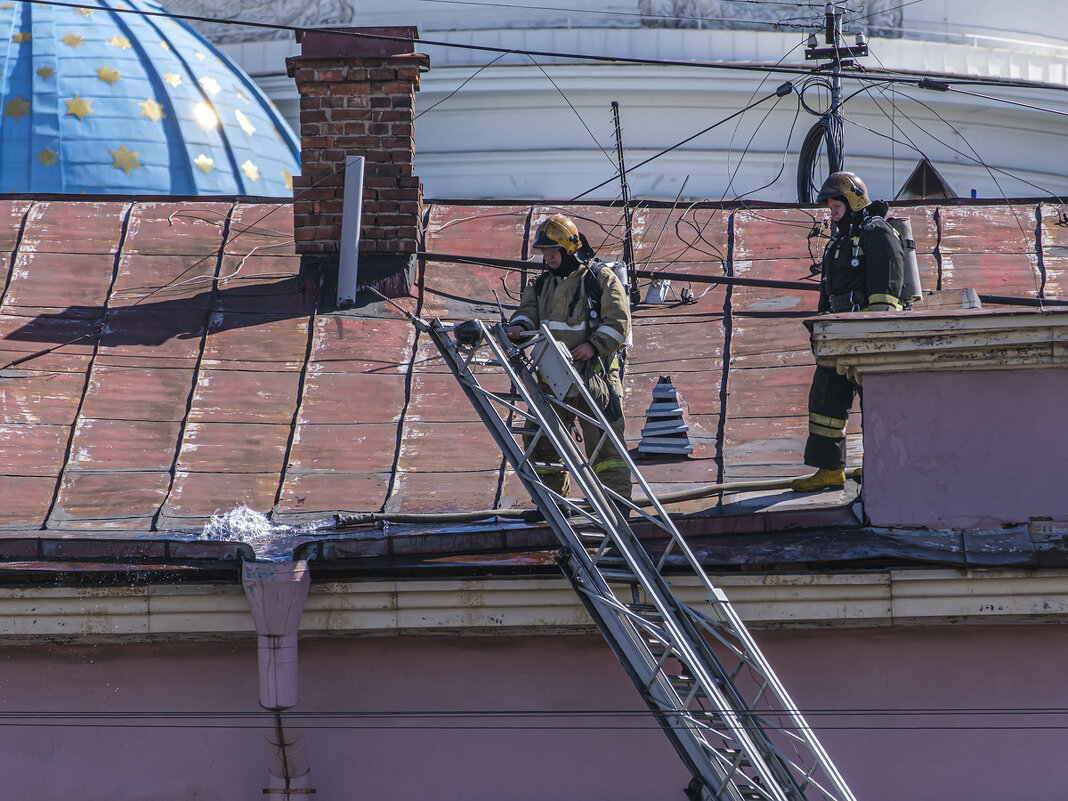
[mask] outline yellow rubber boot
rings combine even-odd
[[[839,488],[843,487],[846,481],[844,469],[830,469],[820,468],[815,474],[794,480],[791,484],[791,490],[798,492],[811,492],[824,489]]]

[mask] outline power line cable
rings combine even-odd
[[[457,93],[480,73],[505,57],[509,53],[502,53],[488,63],[481,66],[465,79],[451,92],[443,98],[438,100],[428,107],[414,116],[413,121],[417,120],[427,113],[454,97]]]
[[[596,14],[602,16],[614,16],[645,19],[676,20],[684,22],[694,22],[701,23],[710,21],[709,17],[691,15],[636,11],[626,11],[608,8],[590,9],[571,7],[559,7],[538,5],[480,2],[476,0],[419,0],[419,2],[434,4],[469,6],[520,10],[525,11],[532,10],[584,14]],[[773,0],[721,0],[742,5],[797,7],[817,5],[813,3],[785,2],[777,2]],[[717,22],[737,22],[752,23],[753,19],[746,17],[724,17],[718,16],[714,18]],[[803,27],[799,24],[795,24],[784,21],[776,22],[769,22],[765,23],[770,27]]]
[[[593,141],[595,145],[602,153],[611,164],[615,163],[612,157],[600,143],[581,115],[564,92],[548,73],[543,66],[536,61],[533,57],[527,56],[530,60],[542,73],[558,92],[578,119]]]
[[[1000,103],[1056,115],[1068,117],[1068,111],[1049,108],[993,96],[985,94],[958,89],[948,83],[942,88],[942,82],[924,79],[918,83],[919,88],[931,89],[938,91],[945,91],[955,94],[960,94]]]
[[[742,117],[739,117],[731,137],[725,160],[729,173],[729,180],[719,200],[723,201],[733,185],[734,180],[741,167],[746,154],[760,128],[767,119],[770,111],[765,115],[751,137],[733,172],[730,172],[730,161],[733,150],[734,137],[740,128]],[[757,86],[750,95],[748,102],[752,102],[770,76],[769,74],[762,77]],[[795,46],[786,52],[775,64],[777,66],[803,45],[799,41]],[[793,125],[796,124],[797,114],[795,114],[795,120],[790,129],[792,136]],[[761,187],[746,194],[750,194],[766,187]],[[736,195],[735,200],[739,199],[745,195]],[[779,104],[773,104],[772,111]],[[789,136],[786,144],[789,145]]]
[[[775,92],[764,97],[731,114],[681,141],[663,150],[641,162],[626,169],[627,175],[640,168],[739,116],[772,98],[781,97],[793,91],[793,85],[788,82],[779,87]],[[617,174],[572,198],[569,202],[574,202],[620,177],[617,170]]]
[[[294,26],[237,19],[122,8],[108,8],[109,13],[121,13],[224,25],[240,26],[299,34],[318,33],[408,44],[497,53],[504,55],[531,56],[600,63],[647,66],[667,66],[734,71],[772,73],[807,76],[813,74],[813,69],[801,66],[789,67],[712,61],[656,59],[557,51],[540,51],[456,42],[370,33],[343,28]],[[973,76],[947,76],[956,83],[977,86],[994,86],[1045,89],[1068,92],[1068,86],[1023,80],[977,78]],[[899,70],[888,81],[914,84],[924,77],[931,77],[926,73],[911,73]],[[34,0],[39,5],[77,9],[89,7],[99,11],[99,6],[91,6],[60,0]],[[855,73],[848,71],[842,73],[844,78],[857,79]]]

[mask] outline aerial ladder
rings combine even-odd
[[[428,334],[559,541],[557,562],[694,778],[685,790],[691,801],[857,801],[722,590],[714,586],[638,469],[575,371],[570,355],[544,327],[517,344],[508,338],[504,325],[475,320],[455,324],[435,320],[428,322],[405,312],[419,329]],[[613,444],[629,468],[634,486],[648,501],[640,506],[603,485],[591,465],[599,450]],[[671,591],[669,576],[697,578],[708,602],[698,608],[682,602]],[[600,433],[589,458],[560,417],[578,416]],[[541,481],[539,469],[568,470],[576,496],[563,496]],[[542,439],[550,441],[561,460],[550,466],[535,460],[534,447]],[[659,531],[647,550],[636,536],[629,522],[642,520]]]

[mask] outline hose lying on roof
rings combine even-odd
[[[529,509],[489,509],[459,512],[425,513],[360,513],[335,516],[337,527],[357,526],[379,523],[448,523],[473,522],[490,518],[515,519],[521,518]],[[732,482],[699,486],[690,489],[657,495],[660,503],[676,503],[731,492],[741,492],[788,488],[794,478],[773,479]],[[637,506],[646,507],[653,505],[648,498],[638,497],[633,501]],[[858,477],[854,470],[853,477]]]

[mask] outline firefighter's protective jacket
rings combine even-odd
[[[600,309],[595,319],[590,317],[590,301],[586,289],[586,277],[591,271],[588,264],[581,262],[570,273],[561,276],[548,269],[535,280],[528,283],[522,295],[519,306],[509,321],[509,325],[517,325],[527,330],[536,330],[544,323],[558,340],[570,351],[585,341],[589,341],[607,368],[618,349],[624,345],[630,333],[631,317],[626,291],[618,278],[609,267],[601,267],[595,277],[601,288]]]
[[[849,223],[845,220],[828,244],[823,256],[821,286],[818,313],[864,310],[873,304],[886,304],[891,310],[900,310],[904,265],[904,252],[898,235],[880,214],[871,214],[867,209],[850,215]],[[886,205],[873,203],[874,211],[881,211]]]

